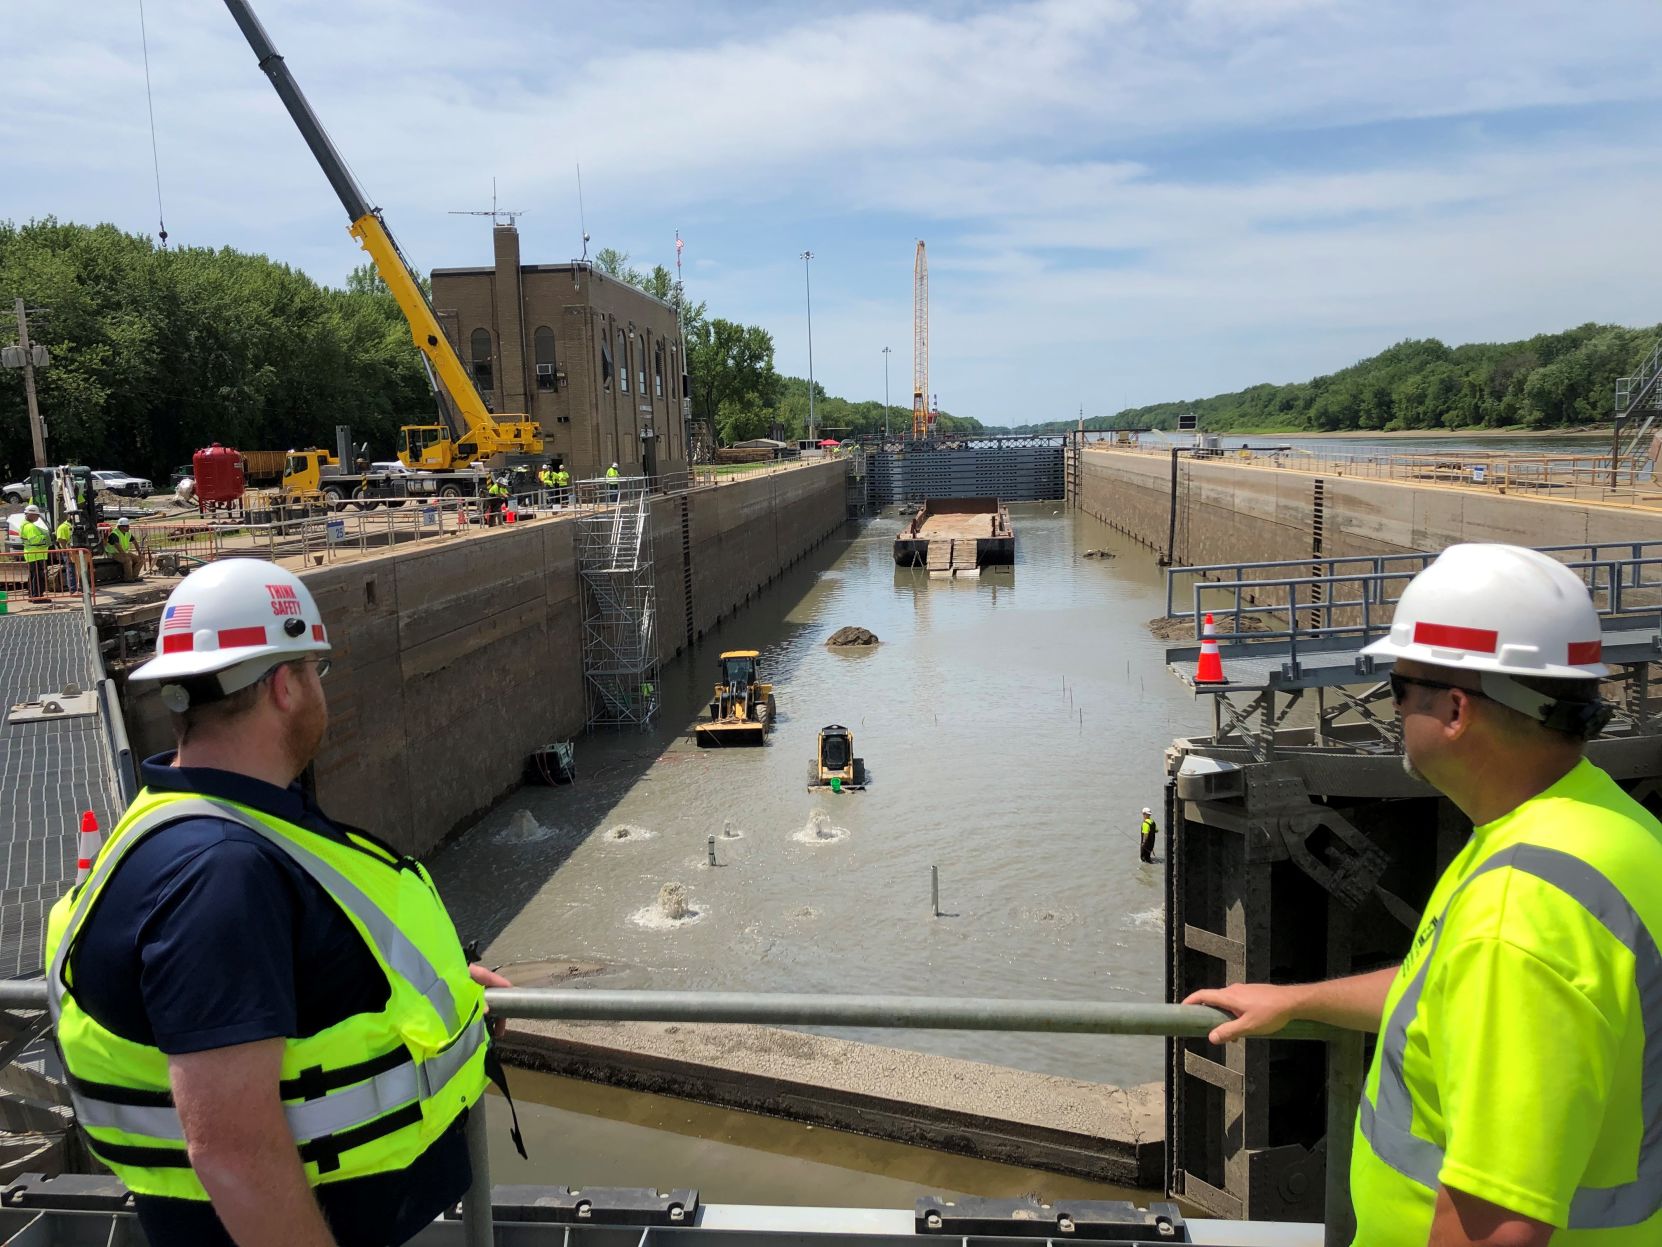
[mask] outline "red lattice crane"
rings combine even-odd
[[[928,375],[928,279],[926,254],[924,241],[919,240],[916,249],[914,271],[914,356],[913,441],[925,441],[932,431],[933,417],[930,409]]]

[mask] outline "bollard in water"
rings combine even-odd
[[[931,865],[931,874],[932,904],[933,917],[940,917],[939,900],[939,881],[938,866]]]
[[[717,862],[715,848],[715,836],[707,836],[707,852],[708,864],[712,867],[716,866]]]

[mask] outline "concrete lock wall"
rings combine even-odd
[[[1597,503],[1523,497],[1454,486],[1357,479],[1224,461],[1180,458],[1174,562],[1189,565],[1389,554],[1438,549],[1467,540],[1535,546],[1662,539],[1662,513]],[[1169,457],[1088,449],[1080,455],[1078,505],[1089,514],[1164,553],[1172,507]]]
[[[335,663],[328,682],[331,723],[314,771],[320,803],[334,818],[370,830],[404,852],[421,855],[485,811],[520,781],[528,754],[551,741],[579,735],[588,716],[581,661],[583,604],[573,518],[516,525],[451,543],[431,542],[303,573],[329,629]],[[691,584],[691,640],[727,615],[845,524],[845,464],[837,461],[653,500],[653,523],[660,658],[667,661],[689,644],[687,588]],[[124,702],[130,734],[140,757],[172,748],[170,726],[152,688],[130,689]],[[683,510],[690,544],[683,546]]]

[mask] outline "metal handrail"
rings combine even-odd
[[[1201,1038],[1230,1015],[1213,1008],[1164,1003],[986,999],[725,992],[506,988],[485,991],[487,1009],[498,1017],[555,1020],[645,1021],[1093,1034]],[[1350,1119],[1355,1106],[1345,1103],[1360,1085],[1360,1067],[1360,1036],[1313,1022],[1294,1021],[1274,1037],[1278,1040],[1323,1041],[1329,1043],[1329,1101],[1324,1218],[1328,1242],[1348,1242]],[[466,1129],[473,1179],[462,1204],[467,1247],[488,1247],[494,1240],[486,1113],[470,1113]],[[40,1010],[46,1007],[46,984],[39,979],[0,981],[0,1009]]]

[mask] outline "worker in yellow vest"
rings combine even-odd
[[[73,544],[74,540],[73,526],[67,515],[61,520],[54,532],[54,541],[63,570],[64,586],[69,593],[78,592],[79,586],[80,556],[75,552]]]
[[[1141,813],[1139,856],[1143,863],[1152,863],[1154,859],[1153,855],[1158,833],[1158,828],[1150,807],[1143,807]]]
[[[47,600],[47,561],[51,540],[50,531],[38,506],[30,503],[25,509],[20,531],[27,574],[27,593],[29,602],[43,602]]]
[[[486,490],[486,526],[495,526],[503,522],[509,494],[508,484],[502,477],[493,475],[488,482]]]
[[[129,582],[142,580],[143,554],[131,529],[131,521],[122,516],[108,532],[106,537],[105,554],[115,560],[122,569],[122,580]]]
[[[53,907],[44,951],[49,1005],[77,1119],[92,1152],[134,1193],[140,1222],[151,1243],[396,1244],[410,1239],[459,1198],[470,1182],[464,1120],[498,1070],[487,1041],[483,988],[507,981],[469,962],[426,870],[369,834],[331,821],[296,782],[318,750],[329,716],[323,687],[332,645],[314,600],[300,578],[266,561],[229,558],[192,572],[170,595],[159,623],[157,656],[129,676],[133,687],[154,686],[173,719],[178,751],[143,763],[143,789],[103,845],[87,878]]]
[[[562,507],[569,505],[571,498],[571,474],[562,464],[555,472],[556,496],[556,505]]]
[[[1245,984],[1194,993],[1184,1002],[1216,1006],[1236,1016],[1213,1030],[1212,1042],[1274,1032],[1295,1017],[1380,1033],[1356,1119],[1350,1182],[1359,1245],[1370,1247],[1483,1244],[1625,1247],[1662,1243],[1662,1009],[1662,825],[1582,754],[1613,713],[1597,696],[1602,677],[1600,620],[1579,576],[1543,553],[1511,546],[1467,544],[1448,548],[1404,589],[1388,635],[1362,651],[1394,663],[1390,677],[1409,771],[1447,796],[1473,823],[1472,839],[1442,874],[1400,967],[1302,987]]]

